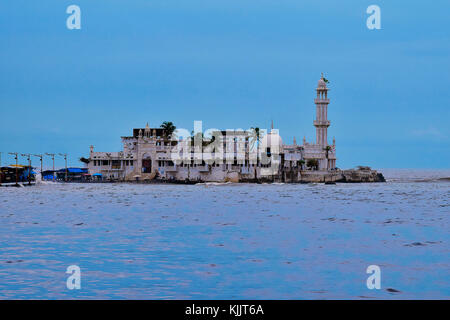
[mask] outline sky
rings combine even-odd
[[[315,90],[322,71],[330,82],[328,118],[331,122],[328,132],[329,144],[336,137],[337,167],[344,168],[366,165],[377,168],[450,168],[450,93],[450,25],[448,21],[450,1],[310,0],[69,0],[1,0],[0,5],[0,150],[3,164],[14,162],[8,152],[33,153],[68,153],[70,166],[82,166],[77,158],[89,155],[89,145],[94,145],[96,151],[121,151],[121,136],[131,135],[134,127],[159,127],[163,121],[172,121],[178,127],[192,131],[194,120],[202,120],[204,129],[270,128],[272,119],[285,143],[292,143],[293,137],[300,143],[305,135],[307,141],[314,142]],[[366,25],[368,5],[377,4],[381,10],[381,30],[369,30]],[[81,10],[81,29],[69,30],[66,25],[68,5],[77,4]],[[61,166],[65,163],[60,156],[56,165]],[[45,167],[52,165],[47,158]]]

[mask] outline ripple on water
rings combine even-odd
[[[0,277],[7,280],[0,282],[0,294],[6,298],[71,298],[64,286],[67,266],[77,264],[82,268],[83,288],[77,295],[81,298],[143,298],[250,299],[349,298],[366,299],[413,298],[450,298],[450,263],[449,254],[449,182],[435,181],[408,183],[403,180],[384,184],[338,184],[331,187],[322,184],[298,185],[207,184],[187,186],[180,185],[88,184],[45,184],[30,188],[3,188],[0,194]],[[379,264],[383,271],[383,290],[373,292],[365,287],[367,265]]]

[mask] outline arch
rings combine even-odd
[[[142,173],[151,173],[152,171],[152,160],[150,156],[151,155],[144,154],[142,157]]]

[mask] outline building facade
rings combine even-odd
[[[178,181],[232,182],[262,180],[277,181],[300,181],[302,172],[310,170],[326,172],[336,169],[336,151],[334,138],[332,145],[328,144],[327,131],[330,124],[327,114],[329,101],[326,83],[323,74],[316,90],[316,119],[313,124],[316,128],[316,143],[308,143],[304,137],[302,145],[297,145],[295,138],[292,145],[284,144],[277,130],[272,129],[268,132],[259,129],[214,131],[205,139],[200,132],[193,137],[184,137],[167,133],[163,128],[152,128],[147,124],[145,128],[135,128],[131,136],[122,137],[123,151],[117,152],[95,152],[91,145],[88,167],[89,174],[100,176],[106,180],[129,181],[163,180]]]

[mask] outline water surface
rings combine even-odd
[[[70,184],[48,183],[28,188],[0,188],[0,298],[9,299],[320,299],[450,299],[450,249],[449,244],[450,182],[441,178],[450,177],[450,171],[384,170],[388,182],[375,184],[262,184],[143,185],[127,184]],[[65,269],[70,265],[79,265],[82,273],[81,290],[67,290]],[[382,272],[382,290],[368,290],[366,268],[371,264],[380,265]]]

